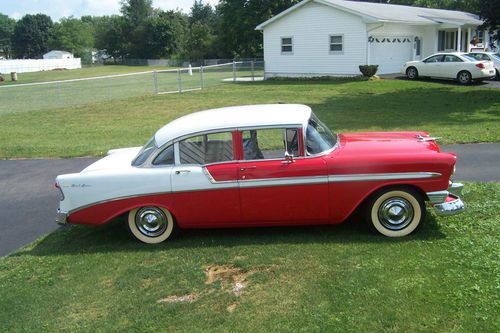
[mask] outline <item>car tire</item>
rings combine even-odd
[[[471,83],[472,81],[472,76],[470,72],[466,71],[460,71],[457,75],[457,79],[459,83],[463,85],[467,85]]]
[[[500,72],[497,68],[496,73],[495,80],[500,81]]]
[[[418,75],[418,70],[414,67],[409,67],[406,71],[406,75],[408,79],[413,80],[414,80],[418,79],[419,73]]]
[[[174,219],[171,213],[167,209],[154,206],[144,206],[146,207],[141,207],[131,210],[128,215],[127,225],[130,232],[136,239],[144,243],[151,244],[158,244],[174,236],[178,229]]]
[[[388,237],[401,237],[406,236],[418,230],[425,218],[426,211],[424,198],[419,192],[411,188],[401,187],[396,188],[388,188],[378,192],[370,198],[367,204],[366,217],[368,223],[371,230]]]

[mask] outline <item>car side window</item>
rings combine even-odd
[[[243,142],[243,159],[246,160],[269,159],[283,159],[287,151],[289,155],[300,156],[299,143],[299,131],[295,128],[277,128],[275,129],[266,129],[246,130],[242,132]]]
[[[228,161],[234,160],[232,133],[230,132],[223,132],[221,133],[215,133],[196,136],[188,138],[179,142],[179,158],[181,164],[201,164],[199,165]]]
[[[444,60],[444,62],[464,62],[461,59],[453,55],[445,55]]]
[[[442,62],[443,55],[437,55],[430,57],[423,61],[425,63],[433,63]]]
[[[171,145],[166,148],[154,159],[153,164],[154,165],[173,165],[175,160],[174,159],[174,150],[173,145]]]

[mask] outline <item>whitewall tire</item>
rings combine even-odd
[[[369,200],[366,213],[368,223],[372,230],[389,237],[402,237],[410,234],[418,229],[423,221],[426,213],[424,200],[421,194],[414,190],[409,188],[390,188],[377,193]]]
[[[177,229],[173,216],[168,210],[160,207],[151,206],[147,206],[134,209],[129,212],[127,224],[129,230],[134,237],[142,242],[149,244],[155,244],[163,242],[174,235]]]

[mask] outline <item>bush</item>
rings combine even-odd
[[[371,77],[375,75],[378,69],[378,65],[360,65],[359,68],[360,72],[366,77]]]

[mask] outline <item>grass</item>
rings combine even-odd
[[[34,72],[22,73],[18,73],[18,81],[11,81],[9,73],[4,74],[5,81],[0,84],[0,86],[42,82],[64,80],[91,77],[138,72],[165,69],[171,69],[174,67],[158,66],[137,66],[115,65],[97,65],[95,66],[85,66],[80,69],[65,70],[67,69]]]
[[[475,87],[467,87],[431,82],[418,82],[395,80],[377,80],[375,81],[295,82],[277,81],[234,84],[230,83],[208,88],[202,91],[180,94],[128,97],[128,89],[121,93],[119,100],[96,102],[92,104],[35,111],[15,112],[0,114],[0,158],[99,156],[111,148],[143,145],[159,127],[178,117],[191,112],[217,107],[246,104],[286,102],[308,104],[332,130],[339,132],[358,131],[379,131],[422,130],[443,138],[441,143],[500,142],[500,90]]]
[[[155,246],[148,246],[132,241],[119,220],[100,228],[72,227],[63,228],[0,260],[0,321],[3,332],[63,332],[159,332],[249,332],[498,332],[500,328],[500,241],[499,235],[500,184],[467,183],[463,193],[469,208],[463,215],[438,219],[431,212],[419,233],[403,239],[390,239],[369,234],[357,218],[343,225],[321,227],[187,231],[175,240]],[[175,303],[158,302],[186,295],[195,301]],[[239,297],[231,291],[234,281],[242,281],[244,288]],[[218,270],[221,275],[206,276]]]

